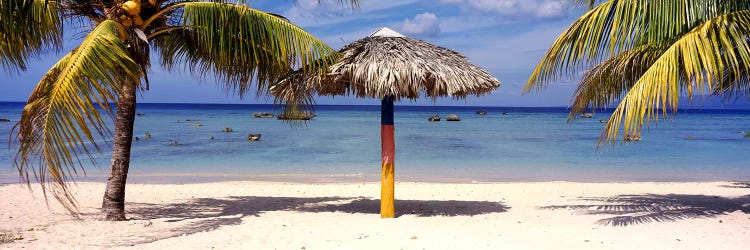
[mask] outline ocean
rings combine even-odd
[[[585,182],[750,180],[750,139],[744,139],[745,131],[750,132],[750,110],[682,110],[676,115],[644,129],[642,141],[596,147],[603,124],[598,121],[609,116],[607,112],[595,113],[593,118],[567,122],[567,109],[561,108],[403,106],[397,105],[395,111],[396,143],[396,178],[403,181],[477,182],[520,181],[580,181]],[[272,118],[253,118],[252,112],[279,112],[272,105],[176,104],[138,104],[134,136],[141,139],[133,143],[130,180],[134,182],[196,182],[218,180],[264,180],[314,182],[321,181],[378,181],[380,173],[380,106],[318,106],[315,110],[317,117],[301,125],[294,125]],[[0,102],[0,116],[12,122],[0,122],[0,183],[18,182],[18,174],[13,164],[15,148],[9,141],[11,129],[20,116],[24,103]],[[96,158],[98,166],[86,165],[86,176],[78,176],[78,180],[105,181],[109,165],[108,142],[103,140],[104,152]],[[261,141],[247,141],[248,133],[262,133]],[[447,122],[444,117],[449,114],[458,114],[461,122]],[[440,115],[443,119],[438,122],[427,122],[430,115]],[[482,116],[475,114],[478,109],[488,113]],[[221,132],[224,127],[232,128],[233,132]]]

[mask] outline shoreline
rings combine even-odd
[[[562,177],[558,174],[533,176],[532,174],[507,175],[502,178],[480,178],[457,175],[452,176],[440,175],[410,174],[396,173],[396,181],[401,182],[445,184],[486,184],[519,183],[560,182],[583,183],[674,183],[697,182],[743,182],[750,181],[750,176],[737,176],[730,178],[685,174],[684,176],[664,178],[667,174],[660,173],[660,175],[647,177],[637,174],[626,176],[614,174],[582,176],[574,174],[567,174]],[[236,182],[272,182],[305,184],[328,183],[334,184],[339,183],[349,184],[354,183],[380,183],[380,175],[359,173],[345,174],[310,173],[292,173],[260,174],[234,173],[132,173],[128,175],[128,183],[139,184],[186,184]],[[103,173],[74,177],[76,183],[85,182],[105,183],[108,176]],[[0,185],[11,184],[23,184],[18,175],[14,174],[0,174]],[[39,183],[32,179],[31,184]]]

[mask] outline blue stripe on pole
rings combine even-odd
[[[393,97],[391,96],[387,96],[382,99],[381,106],[381,125],[394,125],[394,108]]]

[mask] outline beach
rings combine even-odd
[[[380,184],[374,182],[320,183],[284,182],[252,182],[245,181],[183,184],[131,184],[127,185],[126,210],[129,221],[109,222],[97,220],[105,183],[80,181],[74,188],[82,215],[80,221],[73,220],[54,199],[46,205],[38,185],[32,185],[33,194],[21,184],[3,184],[0,188],[0,231],[8,243],[0,244],[2,249],[92,249],[115,248],[154,249],[746,249],[750,242],[750,189],[747,183],[717,182],[609,182],[605,183],[551,182],[457,183],[396,182],[396,219],[381,219],[378,214]]]

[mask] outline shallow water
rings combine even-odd
[[[580,119],[568,124],[566,110],[562,108],[442,107],[397,106],[395,115],[396,137],[396,170],[398,179],[421,181],[530,181],[553,180],[580,181],[669,181],[750,180],[750,139],[744,139],[740,130],[750,131],[750,110],[697,110],[681,111],[675,119],[663,120],[643,133],[643,141],[596,148],[596,144],[603,125],[598,120],[608,118],[608,113],[598,113],[591,119]],[[140,104],[134,134],[141,139],[133,144],[131,175],[163,180],[153,176],[180,176],[181,181],[199,181],[219,178],[235,180],[253,179],[294,180],[358,179],[377,180],[380,173],[380,115],[378,106],[321,106],[316,109],[317,117],[302,126],[294,127],[275,119],[252,118],[251,112],[275,111],[271,105]],[[14,121],[0,123],[0,183],[17,181],[17,174],[12,164],[14,149],[8,145],[9,134],[22,109],[22,103],[0,103],[0,118],[8,118]],[[107,154],[96,158],[101,168],[86,166],[89,180],[103,180],[109,161]],[[428,122],[426,117],[435,114],[443,117],[454,112],[463,119],[459,122]],[[246,141],[247,133],[262,133],[262,141],[252,142]],[[474,114],[477,109],[489,111],[484,117]],[[233,133],[221,133],[223,127],[232,127]],[[151,140],[143,138],[146,133],[152,134]],[[178,141],[180,146],[171,146],[172,141]],[[197,122],[203,126],[191,126]]]

